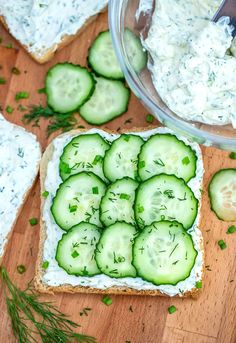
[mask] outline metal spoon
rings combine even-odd
[[[236,0],[226,0],[222,1],[221,5],[213,18],[213,21],[217,23],[218,19],[224,16],[230,17],[230,25],[231,25],[235,28],[233,32],[232,31],[232,36],[235,37],[236,35]]]

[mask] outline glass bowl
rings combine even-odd
[[[215,146],[221,149],[232,151],[236,151],[236,130],[231,125],[221,126],[211,125],[195,122],[190,122],[183,119],[174,114],[162,101],[154,87],[152,81],[151,74],[146,67],[141,73],[137,74],[133,68],[128,57],[124,37],[124,29],[128,28],[138,36],[142,32],[145,36],[145,31],[150,26],[151,16],[151,12],[141,16],[140,20],[136,21],[136,14],[139,7],[140,0],[109,0],[109,24],[115,51],[128,84],[136,96],[151,113],[164,125],[189,138],[207,146]],[[155,3],[151,0],[147,0],[150,4]]]

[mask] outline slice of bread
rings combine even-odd
[[[6,121],[0,113],[0,211],[1,215],[0,232],[0,263],[6,249],[7,243],[13,230],[14,224],[15,224],[25,200],[37,176],[41,157],[41,148],[36,136],[28,132],[23,128]]]
[[[66,12],[66,8],[64,15],[59,15],[54,7],[55,1],[54,0],[48,3],[48,0],[44,0],[45,4],[41,4],[36,0],[32,6],[32,0],[20,0],[18,5],[15,0],[9,0],[6,4],[5,0],[0,0],[0,21],[12,36],[22,45],[35,61],[42,64],[52,59],[57,50],[60,50],[71,42],[92,22],[96,19],[98,13],[105,11],[107,6],[108,0],[77,0],[74,18],[78,18],[78,20],[70,24],[71,11]],[[50,15],[55,15],[54,19],[58,21],[56,27],[53,23]],[[67,8],[72,2],[72,0],[67,0],[66,4]],[[88,3],[88,11],[86,11],[84,7]],[[69,23],[67,27],[64,26],[65,21]],[[55,26],[54,35],[51,33]],[[62,28],[60,32],[57,31],[61,26]],[[81,4],[81,17],[79,10]],[[39,25],[41,19],[43,25]],[[47,34],[49,38],[47,42],[46,40]],[[62,5],[65,1],[61,1]],[[17,15],[17,19],[13,18]],[[26,31],[27,35],[23,35]],[[25,11],[20,10],[23,8]],[[40,39],[40,37],[45,37]]]
[[[40,170],[41,188],[41,192],[48,191],[49,195],[46,199],[42,197],[41,202],[41,217],[40,242],[38,258],[36,267],[35,284],[36,289],[43,293],[65,292],[78,293],[124,294],[135,295],[156,295],[188,297],[197,295],[199,290],[196,286],[196,282],[203,280],[203,269],[204,261],[203,240],[201,232],[199,228],[200,216],[200,206],[201,190],[204,169],[202,159],[201,151],[199,147],[196,143],[190,143],[184,138],[178,137],[191,146],[196,152],[198,156],[197,169],[197,176],[188,183],[199,200],[199,212],[196,221],[193,226],[193,237],[195,248],[198,248],[198,256],[196,260],[194,272],[192,271],[190,277],[176,286],[155,286],[150,283],[146,282],[144,287],[135,287],[126,283],[118,282],[117,279],[106,277],[106,286],[102,285],[101,274],[91,278],[70,276],[62,269],[58,265],[55,258],[57,243],[64,232],[55,223],[50,211],[52,200],[61,181],[59,174],[59,162],[64,146],[68,144],[71,139],[77,135],[89,133],[98,133],[110,142],[115,139],[120,135],[114,132],[94,129],[88,131],[84,130],[75,130],[60,136],[53,140],[46,150],[42,158]],[[169,132],[174,133],[170,130],[164,128],[154,129],[147,128],[139,130],[133,129],[130,133],[138,134],[145,139],[158,132],[164,133]],[[43,265],[45,261],[49,262],[48,268],[44,270]]]

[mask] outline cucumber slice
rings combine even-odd
[[[218,218],[224,221],[236,221],[236,169],[223,169],[217,172],[213,177],[209,185],[209,194],[211,205],[211,209],[214,211]]]
[[[153,223],[153,222],[163,220],[177,221],[183,225],[188,230],[193,224],[196,218],[198,210],[198,201],[195,197],[192,191],[184,181],[183,179],[180,179],[173,175],[160,174],[162,175],[155,176],[149,179],[140,185],[137,191],[134,209],[137,223],[142,228]]]
[[[95,91],[92,96],[80,109],[80,114],[87,123],[97,125],[101,125],[108,122],[122,114],[127,111],[130,97],[130,90],[120,81],[114,81],[100,77],[96,79],[96,84]]]
[[[125,45],[129,61],[132,66],[136,72],[136,73],[140,73],[145,67],[147,64],[148,56],[147,58],[147,53],[144,49],[142,45],[139,37],[135,35],[132,31],[126,28],[124,33]]]
[[[89,171],[89,173],[83,172],[78,174],[70,176],[65,182],[60,185],[53,200],[51,211],[56,223],[64,230],[68,230],[72,227],[82,222],[87,222],[102,227],[99,218],[99,208],[101,199],[105,193],[106,187],[105,183],[97,176]]]
[[[142,147],[139,157],[139,166],[138,170],[140,178],[143,180],[149,179],[151,177],[162,173],[169,174],[169,175],[173,174],[180,178],[182,178],[187,182],[196,175],[196,165],[197,157],[195,153],[190,146],[186,145],[184,142],[177,139],[176,136],[169,134],[156,134],[149,139]]]
[[[103,171],[103,160],[106,150],[108,150],[110,146],[99,134],[88,134],[86,135],[80,135],[72,139],[70,143],[64,148],[62,156],[60,158],[60,175],[63,181],[72,175],[76,174],[83,171],[93,172],[97,176],[106,181]]]
[[[63,234],[62,238],[58,243],[56,254],[56,258],[58,265],[66,271],[69,275],[84,276],[92,276],[100,274],[95,258],[95,254],[96,246],[99,240],[101,235],[101,231],[94,225],[86,223],[80,223],[80,224],[70,229],[67,233]]]
[[[75,111],[85,102],[90,98],[94,91],[95,87],[95,82],[93,77],[91,73],[87,69],[80,66],[67,63],[59,63],[51,68],[48,72],[46,78],[46,88],[47,100],[48,104],[51,108],[57,112],[62,113],[66,113]]]
[[[95,258],[98,266],[102,273],[114,278],[131,277],[136,277],[136,271],[133,265],[131,264],[132,260],[132,248],[134,241],[135,236],[137,233],[135,227],[126,223],[117,222],[104,230],[102,234],[99,242],[97,246]]]
[[[124,76],[118,61],[113,47],[111,35],[109,30],[100,33],[94,41],[91,46],[89,50],[88,58],[88,62],[89,66],[93,69],[95,73],[101,76],[112,79],[124,79]]]
[[[179,282],[188,278],[195,263],[197,252],[194,247],[192,237],[185,230],[182,225],[176,222],[162,221],[164,222],[156,222],[144,229],[135,240],[133,248],[133,264],[137,271],[138,276],[156,285],[162,285],[166,284],[175,285]]]
[[[100,219],[104,226],[109,226],[114,223],[118,221],[123,221],[135,225],[134,212],[133,208],[135,197],[135,192],[138,186],[138,183],[130,178],[124,178],[117,181],[113,184],[108,187],[106,192],[101,202],[100,209]]]
[[[125,177],[129,177],[137,180],[138,174],[138,155],[142,146],[144,142],[141,137],[134,135],[127,135],[123,134],[117,139],[113,142],[110,149],[106,152],[104,160],[104,173],[107,179],[108,179],[112,182],[116,181],[117,179],[121,179]]]

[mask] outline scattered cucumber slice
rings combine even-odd
[[[119,81],[109,80],[102,77],[96,77],[96,85],[95,90],[92,96],[80,109],[80,114],[86,122],[90,123],[88,124],[100,125],[104,124],[119,116],[127,111],[130,97],[130,90],[125,86],[123,82]]]
[[[131,264],[132,260],[132,248],[134,241],[135,236],[137,233],[135,227],[126,223],[117,222],[104,230],[97,246],[96,255],[95,257],[99,268],[103,273],[113,278],[132,277],[136,277],[136,271],[133,265]]]
[[[67,273],[71,275],[82,276],[92,276],[100,274],[95,258],[95,254],[96,246],[100,238],[101,232],[99,228],[94,225],[87,223],[80,223],[80,224],[70,229],[67,233],[63,234],[62,238],[58,243],[56,254],[56,259],[60,267],[64,269]]]
[[[51,108],[57,112],[62,113],[66,113],[75,111],[85,102],[90,98],[94,91],[95,87],[95,83],[94,79],[92,75],[86,68],[68,63],[60,63],[49,69],[46,78],[46,88],[47,100],[48,104]]]
[[[217,172],[213,177],[209,185],[209,194],[211,205],[211,209],[214,211],[218,218],[224,221],[236,221],[236,169],[223,169]]]
[[[142,146],[139,158],[139,175],[142,180],[146,180],[155,175],[163,173],[171,175],[175,175],[180,178],[183,178],[187,182],[196,175],[196,164],[197,158],[196,154],[191,147],[187,145],[182,141],[176,138],[176,136],[169,134],[157,134],[149,138],[150,139]]]
[[[137,180],[138,174],[137,170],[138,168],[138,155],[142,146],[144,142],[142,138],[138,136],[134,135],[126,134],[122,134],[119,138],[114,141],[113,142],[110,149],[106,152],[104,160],[104,173],[107,179],[108,179],[112,182],[116,181],[117,179],[121,179],[125,177],[129,177]]]
[[[192,237],[188,234],[180,223],[167,221],[156,222],[144,229],[135,240],[133,248],[133,264],[137,271],[138,276],[156,285],[162,285],[166,284],[175,285],[179,282],[184,280],[189,277],[197,256],[197,252],[194,247]]]
[[[118,221],[123,221],[135,225],[134,212],[133,208],[135,197],[135,192],[138,186],[137,182],[130,178],[125,178],[118,180],[112,184],[108,187],[104,196],[102,199],[100,207],[100,219],[104,226],[109,226],[114,223]]]
[[[99,219],[99,208],[101,199],[105,193],[106,187],[105,183],[97,176],[90,172],[83,172],[78,174],[70,176],[65,182],[60,185],[54,198],[51,210],[53,216],[56,222],[62,229],[67,230],[76,225],[82,222],[87,222],[101,227],[102,226]]]
[[[62,156],[60,158],[60,175],[63,181],[72,175],[76,174],[83,171],[92,172],[98,176],[102,179],[106,181],[103,171],[103,161],[106,150],[108,150],[110,146],[99,134],[88,134],[84,135],[80,135],[72,139],[69,144],[65,146]]]
[[[161,174],[157,176],[154,176],[141,184],[137,190],[134,210],[137,223],[142,228],[151,224],[156,221],[164,220],[177,221],[181,223],[188,230],[193,224],[196,218],[198,210],[198,201],[195,197],[192,191],[184,181],[183,179],[180,179],[173,175]]]

